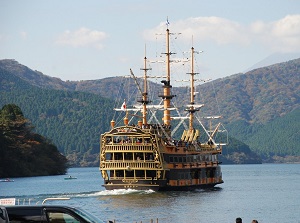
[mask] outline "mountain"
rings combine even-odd
[[[56,78],[45,75],[38,71],[34,71],[27,67],[18,63],[17,61],[8,59],[4,59],[6,60],[0,60],[0,66],[2,69],[7,71],[15,75],[21,79],[27,82],[31,85],[43,88],[62,90],[75,90],[74,88],[74,84],[73,84],[69,82],[65,82],[58,78]]]
[[[31,120],[36,132],[52,140],[52,143],[56,145],[59,151],[67,156],[70,165],[81,166],[96,166],[99,161],[99,138],[100,132],[104,129],[109,129],[109,122],[107,121],[112,119],[111,109],[114,103],[113,101],[94,94],[81,92],[62,90],[45,89],[32,85],[0,67],[0,107],[9,104],[14,104],[21,108],[25,117]]]
[[[206,104],[200,115],[222,115],[226,128],[231,136],[247,144],[253,150],[262,156],[266,161],[273,161],[271,157],[300,156],[299,145],[299,124],[290,129],[288,124],[292,119],[295,124],[299,119],[297,113],[299,107],[300,89],[300,59],[290,61],[252,70],[246,73],[240,73],[196,86],[198,103]],[[0,67],[4,73],[8,72],[10,77],[19,78],[24,86],[33,87],[41,91],[36,93],[42,96],[44,91],[48,91],[49,96],[53,90],[58,94],[62,91],[69,95],[73,99],[73,93],[86,95],[84,100],[89,97],[110,98],[112,101],[118,98],[127,99],[128,105],[135,101],[138,94],[136,86],[133,80],[129,78],[114,77],[96,80],[80,81],[69,81],[65,82],[57,78],[50,77],[26,67],[13,60],[0,60]],[[15,85],[14,80],[8,81],[3,76],[0,89],[3,95],[9,92],[11,100],[18,101],[17,98],[22,98],[21,93],[15,93],[11,87]],[[185,96],[188,91],[187,87],[173,87],[171,92],[177,96],[174,101],[175,104],[182,105],[189,103],[189,96]],[[101,109],[105,109],[108,113],[102,124],[97,130],[101,129],[95,137],[99,137],[100,132],[106,131],[110,120],[113,114],[109,114],[113,106],[121,106],[122,101],[111,102],[111,107],[99,107],[95,105],[94,110]],[[161,90],[161,86],[155,83],[150,83],[149,87],[155,95],[149,97],[154,99]],[[48,104],[48,111],[44,119],[51,123],[48,119],[51,113],[56,118],[62,115],[61,111],[56,109],[56,113],[51,110]],[[46,112],[36,111],[32,116],[37,116],[41,119]],[[287,135],[286,140],[278,141],[270,140],[273,137],[282,138]],[[76,95],[72,101],[81,101]],[[7,100],[1,100],[1,106],[5,102],[12,103]],[[58,99],[64,101],[64,97]],[[284,134],[281,132],[284,127]],[[49,100],[48,98],[44,98],[43,100]],[[268,140],[263,140],[266,136]],[[26,112],[31,113],[30,109]],[[50,99],[54,100],[55,96]],[[290,145],[288,149],[286,145]],[[92,110],[93,105],[90,105]]]
[[[278,64],[253,70],[243,74],[238,74],[218,80],[214,83],[214,88],[217,89],[216,94],[221,108],[225,108],[223,114],[226,118],[227,122],[232,122],[238,120],[243,120],[251,124],[265,124],[270,121],[286,114],[299,107],[300,103],[300,59]],[[205,100],[209,100],[213,98],[205,95]],[[203,91],[208,90],[205,87]],[[229,109],[225,109],[227,105]]]
[[[199,93],[199,103],[205,103],[203,111],[208,113],[217,107],[221,108],[220,113],[224,116],[225,124],[238,120],[244,120],[251,124],[264,124],[274,119],[282,116],[290,112],[299,106],[300,84],[300,59],[293,60],[265,67],[219,79],[197,86],[196,89]],[[76,81],[63,81],[57,78],[47,76],[37,71],[33,71],[25,66],[13,60],[0,60],[0,67],[14,74],[31,85],[43,88],[61,90],[65,90],[85,92],[101,95],[102,97],[115,99],[120,97],[134,103],[135,99],[132,95],[138,93],[134,81],[129,78],[113,77],[96,80]],[[182,104],[189,103],[188,89],[184,87],[173,87],[173,94],[180,96],[175,98],[175,103]],[[161,90],[161,85],[155,83],[151,83],[149,87],[154,93],[153,99]]]
[[[296,53],[275,53],[271,55],[260,61],[244,71],[245,72],[247,72],[255,69],[264,67],[272,65],[279,63],[281,63],[285,62],[299,58],[300,58],[300,52]]]

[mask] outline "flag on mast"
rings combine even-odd
[[[125,99],[121,107],[121,110],[125,111],[126,109],[126,104]]]
[[[170,24],[168,20],[168,16],[166,22],[167,28]]]

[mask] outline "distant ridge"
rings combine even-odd
[[[300,156],[300,151],[296,145],[300,144],[299,134],[300,130],[300,125],[297,125],[299,119],[297,111],[300,107],[300,58],[251,70],[246,73],[241,73],[218,79],[196,86],[197,97],[196,103],[205,104],[200,116],[222,115],[222,120],[230,134],[239,140],[248,144],[252,150],[264,156],[266,160],[271,161],[273,156],[277,155],[284,156]],[[66,118],[75,119],[67,116],[74,114],[80,115],[81,120],[88,115],[93,113],[93,118],[86,121],[84,125],[90,121],[102,119],[98,128],[107,128],[112,115],[111,111],[112,105],[95,103],[90,103],[89,99],[103,101],[102,97],[108,98],[112,101],[118,98],[129,98],[128,105],[135,103],[135,98],[130,98],[128,93],[136,92],[137,88],[133,82],[125,82],[122,77],[108,77],[103,79],[82,81],[65,81],[45,75],[40,72],[32,70],[14,60],[0,60],[0,106],[5,102],[13,103],[17,101],[22,102],[24,106],[31,105],[23,111],[32,112],[30,118],[39,130],[46,123],[50,125],[54,124],[57,131],[65,125],[73,124],[74,120],[59,123]],[[178,105],[189,103],[189,98],[182,97],[188,89],[184,87],[173,87],[172,92],[176,96],[174,103]],[[47,104],[55,99],[55,95],[59,95],[61,101],[65,101],[69,103],[67,107],[59,104],[59,108],[54,107],[55,104]],[[161,85],[150,83],[152,91],[156,95],[161,89]],[[92,141],[86,130],[84,141],[82,138],[82,148],[86,147],[86,141]],[[281,139],[283,135],[282,128],[286,137],[280,141],[262,140],[267,137]],[[63,141],[61,148],[70,147],[64,136],[65,132],[61,136]],[[101,132],[89,123],[90,131],[98,137],[97,132]],[[290,122],[294,124],[292,128],[288,128],[283,123]],[[82,137],[83,134],[79,128],[76,136]],[[97,151],[98,146],[94,143],[92,151]],[[39,95],[44,95],[48,98],[43,100]],[[50,126],[42,131],[50,132]],[[40,107],[36,110],[37,98]],[[259,139],[259,143],[253,143],[254,139]],[[20,87],[23,87],[22,93],[18,93]],[[34,91],[30,90],[30,86],[35,86]],[[74,148],[66,148],[67,153]],[[33,96],[31,92],[40,92]],[[53,135],[49,136],[45,133],[46,137],[53,138]],[[55,90],[62,90],[65,92],[59,92]],[[126,90],[120,91],[121,87]],[[118,106],[116,101],[114,106]],[[88,110],[93,107],[93,111]]]
[[[300,58],[300,52],[296,53],[275,53],[269,56],[262,60],[263,61],[258,62],[249,68],[244,71],[245,73],[255,69],[264,67],[272,65],[279,63],[286,62],[290,60],[292,60]]]
[[[290,112],[300,105],[300,59],[284,62],[252,70],[244,74],[242,73],[218,79],[198,86],[200,95],[197,97],[200,103],[208,104],[202,110],[208,112],[215,107],[225,108],[221,112],[226,122],[231,122],[235,120],[244,120],[250,123],[265,123]],[[111,77],[95,80],[71,81],[62,81],[61,79],[48,76],[38,71],[34,71],[14,60],[0,60],[0,68],[7,70],[33,86],[50,89],[76,91],[91,93],[115,100],[120,97],[119,93],[121,85],[125,84],[122,77]],[[136,91],[136,85],[132,82],[126,87],[126,91],[122,92],[122,98],[131,98],[127,93]],[[177,95],[185,95],[186,87],[173,87],[173,92]],[[157,92],[161,90],[161,86],[154,83],[150,83],[153,92]],[[177,103],[188,103],[189,99],[181,96],[179,102],[177,97]],[[219,105],[214,105],[210,102],[215,100],[216,96],[219,101]],[[209,92],[213,83],[216,92]],[[136,103],[133,97],[131,104]]]

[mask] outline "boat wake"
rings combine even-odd
[[[118,195],[135,194],[148,194],[155,193],[155,191],[153,190],[143,190],[127,189],[115,189],[113,190],[107,190],[101,191],[96,194],[99,196],[105,196],[109,195],[110,196],[114,195]]]
[[[115,189],[113,190],[108,190],[93,192],[78,193],[72,194],[64,194],[64,196],[75,197],[79,198],[82,197],[90,197],[107,196],[115,196],[119,195],[136,194],[141,194],[139,195],[155,193],[155,191],[153,190],[144,190],[126,189]]]
[[[86,192],[70,193],[58,193],[44,194],[30,195],[12,196],[23,203],[28,200],[34,201],[41,200],[48,198],[58,198],[58,197],[62,198],[66,198],[83,197],[93,197],[98,196],[99,191],[94,191],[90,192]],[[7,197],[2,197],[5,198]]]
[[[15,196],[19,204],[25,204],[29,202],[34,203],[39,203],[43,200],[47,198],[86,198],[90,197],[109,196],[114,196],[132,194],[143,195],[143,194],[147,195],[148,194],[155,193],[155,191],[151,190],[144,190],[124,189],[116,189],[114,190],[95,191],[89,192],[68,193],[47,194],[41,194],[33,196]]]

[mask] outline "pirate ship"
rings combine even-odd
[[[175,96],[171,92],[172,87],[170,66],[172,53],[170,50],[170,32],[167,26],[166,33],[166,50],[165,54],[166,74],[161,82],[162,84],[162,92],[157,96],[161,98],[161,103],[158,105],[151,105],[148,95],[147,70],[147,57],[144,58],[143,90],[139,87],[141,96],[137,101],[141,104],[131,109],[127,108],[125,101],[120,109],[114,110],[124,111],[123,125],[117,126],[114,120],[111,121],[111,129],[107,132],[103,133],[100,138],[100,169],[104,182],[104,186],[107,190],[118,189],[133,189],[142,190],[151,189],[155,191],[174,190],[188,190],[192,189],[214,187],[215,185],[223,183],[221,168],[218,155],[222,153],[222,147],[223,143],[217,143],[215,137],[220,131],[221,127],[221,123],[216,124],[213,129],[207,130],[201,120],[195,115],[204,106],[195,103],[195,81],[194,62],[194,55],[196,52],[192,46],[189,60],[191,64],[190,79],[190,100],[188,105],[184,111],[186,115],[182,116],[178,111],[176,117],[172,115],[171,111],[175,109],[171,104],[172,100]],[[180,138],[175,138],[173,133],[174,129],[171,123],[177,120],[178,125],[188,121],[187,129],[182,129]],[[141,112],[140,120],[132,124],[129,116],[131,111],[136,111]],[[162,119],[156,118],[157,111],[163,110]],[[195,129],[194,124],[196,119],[199,121],[201,129]],[[151,111],[153,115],[150,122],[147,117]],[[220,118],[220,116],[212,116],[207,119],[215,119]],[[133,77],[136,81],[136,78],[131,69],[130,71]],[[201,141],[202,137],[205,141]]]

